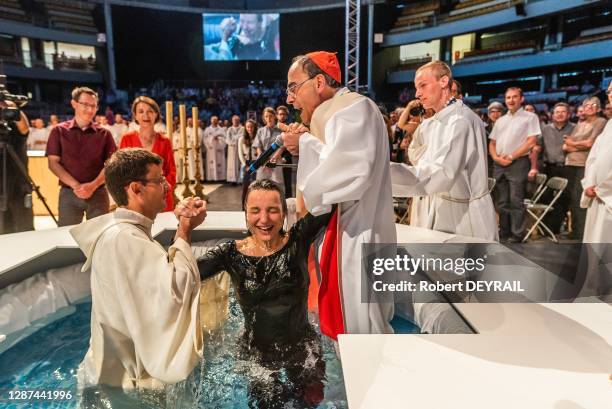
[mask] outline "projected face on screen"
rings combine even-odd
[[[211,61],[254,60],[280,60],[279,24],[279,14],[255,14],[251,13],[233,14],[212,14],[204,13],[203,19],[204,60]]]

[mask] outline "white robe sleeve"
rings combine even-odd
[[[444,138],[446,142],[431,155],[425,155],[419,161],[416,167],[398,163],[391,163],[391,175],[393,195],[399,197],[427,196],[439,193],[448,192],[452,187],[457,176],[466,165],[468,152],[468,139],[474,136],[469,123],[463,119],[457,119],[449,124],[447,128],[443,128],[444,135],[431,135],[431,138]]]
[[[379,139],[386,137],[386,132],[382,132],[384,125],[381,118],[377,118],[372,106],[364,99],[338,112],[328,120],[325,130],[327,140],[325,144],[309,133],[302,134],[299,144],[299,153],[300,157],[297,178],[297,186],[302,193],[306,207],[310,213],[316,216],[330,211],[332,204],[361,199],[363,192],[367,190],[371,182],[371,175],[375,160],[381,157],[380,151],[385,144]]]
[[[186,378],[191,372],[201,357],[203,344],[199,316],[199,302],[200,280],[198,268],[190,247],[184,240],[178,239],[166,253],[162,247],[150,241],[147,237],[124,229],[106,247],[103,257],[107,258],[108,268],[103,271],[116,275],[113,279],[120,310],[116,312],[122,314],[128,329],[135,355],[142,362],[146,372],[154,378],[166,383],[175,383]]]

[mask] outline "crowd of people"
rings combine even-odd
[[[523,203],[538,173],[567,179],[568,185],[557,203],[543,221],[555,234],[567,233],[570,239],[582,240],[586,211],[579,206],[583,190],[580,181],[584,175],[584,168],[591,146],[612,115],[612,104],[593,96],[598,90],[593,88],[579,104],[560,101],[550,108],[547,104],[525,104],[522,89],[512,87],[505,92],[505,104],[493,100],[485,109],[473,109],[485,125],[486,136],[491,140],[487,149],[488,175],[497,181],[493,194],[499,221],[499,235],[502,240],[521,241],[525,228],[525,211]],[[153,152],[162,152],[167,168],[165,172],[171,187],[183,182],[184,156],[181,150],[178,116],[174,117],[174,134],[167,144],[162,143],[166,132],[157,100],[178,100],[188,105],[201,107],[198,123],[197,143],[200,148],[200,181],[225,182],[243,185],[243,200],[250,181],[268,178],[282,185],[288,198],[295,196],[296,172],[289,169],[262,167],[253,177],[245,170],[282,133],[281,128],[291,121],[291,112],[284,104],[281,86],[263,87],[251,84],[239,88],[199,88],[153,87],[150,98],[143,95],[135,98],[129,115],[115,114],[108,105],[103,114],[94,115],[93,123],[109,131],[117,147],[154,146]],[[389,112],[381,108],[389,126],[392,161],[416,165],[427,146],[419,129],[420,123],[435,113],[430,108],[411,116],[410,111],[421,106],[419,99],[412,99],[403,107],[397,107]],[[47,125],[42,118],[32,119],[27,144],[30,150],[45,150],[51,129],[59,123],[58,115],[50,115]],[[429,206],[428,198],[411,199],[410,225],[425,227]],[[194,181],[197,177],[194,152],[189,151],[187,179]],[[148,127],[148,119],[137,119],[137,105],[152,110],[152,131]],[[462,99],[461,84],[453,79],[452,91],[455,98]],[[284,152],[279,162],[296,164],[298,158]],[[195,141],[193,118],[189,118],[187,132],[190,141]],[[526,143],[514,153],[512,148],[519,148],[518,140]],[[173,202],[169,196],[167,210],[171,210]],[[514,159],[508,164],[510,155]]]

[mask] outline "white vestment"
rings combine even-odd
[[[199,315],[200,274],[189,244],[179,237],[167,251],[151,237],[152,220],[135,211],[119,208],[115,212],[98,217],[74,227],[70,232],[87,258],[83,271],[91,268],[91,284],[92,302],[90,347],[79,369],[79,379],[86,385],[104,384],[128,389],[142,387],[161,387],[163,383],[172,384],[186,378],[201,359],[203,343]]]
[[[585,173],[582,185],[584,189],[594,186],[599,199],[590,198],[583,194],[581,202],[581,207],[588,208],[585,229],[583,239],[583,243],[612,243],[612,121],[608,121],[603,131],[597,138],[591,149],[585,165]]]
[[[122,136],[128,131],[128,126],[124,123],[116,123],[112,125],[110,130],[116,145],[119,147]]]
[[[498,240],[498,230],[493,203],[488,189],[487,166],[487,150],[484,125],[478,116],[460,100],[442,109],[431,118],[425,120],[420,126],[428,145],[417,166],[391,163],[391,175],[393,186],[393,195],[399,197],[430,196],[431,200],[427,228],[439,231],[458,234],[492,240]]]
[[[599,296],[603,302],[612,303],[612,252],[610,248],[612,241],[612,121],[608,121],[603,131],[596,139],[590,151],[585,164],[585,174],[581,183],[584,189],[594,186],[598,198],[591,198],[582,193],[581,207],[588,207],[583,238],[583,243],[590,243],[583,247],[583,258],[586,254],[587,268],[578,298],[584,297]]]
[[[428,228],[429,214],[431,207],[431,200],[430,196],[421,196],[412,198],[409,225],[417,227]],[[420,126],[413,132],[413,137],[407,150],[409,160],[412,165],[416,166],[418,162],[425,152],[427,148],[427,142],[424,140],[425,134],[421,131]]]
[[[226,179],[226,163],[225,148],[226,144],[225,139],[225,129],[219,126],[209,126],[204,131],[203,138],[206,151],[206,181],[220,181]]]
[[[227,128],[226,135],[226,143],[228,147],[227,156],[227,182],[238,182],[240,178],[240,162],[238,150],[238,144],[240,137],[242,137],[244,133],[244,127],[240,126],[236,127],[231,126]]]
[[[315,109],[310,126],[310,132],[302,135],[299,144],[299,161],[297,184],[309,212],[315,215],[330,211],[332,204],[339,204],[340,217],[338,235],[340,241],[339,254],[339,270],[342,311],[345,332],[354,334],[393,333],[390,323],[394,310],[392,294],[380,294],[380,298],[369,303],[362,302],[361,284],[362,280],[362,243],[395,243],[396,239],[389,169],[389,141],[385,123],[377,106],[369,99],[344,88]]]
[[[174,131],[172,138],[172,145],[174,157],[176,168],[176,180],[177,184],[182,183],[183,179],[183,171],[184,167],[183,163],[183,158],[181,146],[180,131]]]

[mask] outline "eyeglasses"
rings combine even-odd
[[[144,179],[138,181],[144,184],[152,183],[153,184],[164,185],[169,184],[166,178],[163,175],[156,179]]]
[[[587,104],[583,104],[583,105],[585,108],[590,107],[598,108],[598,104],[596,103],[585,103]]]
[[[305,83],[310,80],[316,77],[311,77],[297,84],[294,84],[286,88],[286,94],[289,96],[295,96],[298,89],[300,87]]]
[[[90,104],[78,101],[75,102],[81,105],[86,108],[94,110],[97,110],[98,107],[97,104]]]

